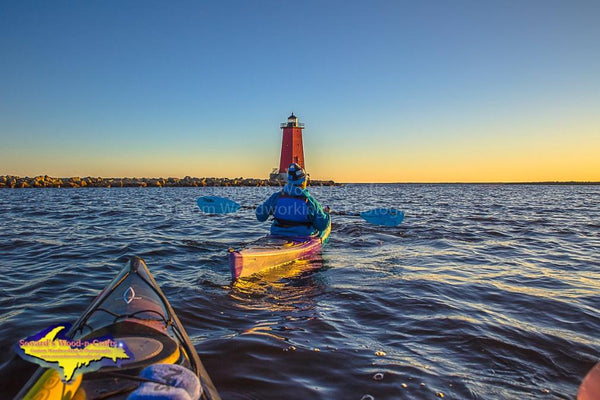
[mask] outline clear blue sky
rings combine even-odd
[[[279,162],[280,124],[293,110],[306,125],[304,136],[307,168],[313,177],[350,181],[459,181],[600,180],[600,1],[359,1],[203,1],[0,1],[0,174],[72,176],[226,176],[265,177]]]

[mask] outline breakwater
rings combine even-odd
[[[199,178],[187,176],[183,178],[126,178],[78,177],[58,178],[45,175],[33,177],[24,177],[5,175],[0,177],[0,188],[53,188],[114,187],[223,187],[244,186],[248,187],[271,186],[281,186],[282,182],[277,180],[246,178]],[[309,186],[334,186],[339,185],[332,181],[328,181],[310,180]]]

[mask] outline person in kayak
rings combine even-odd
[[[274,215],[274,220],[270,230],[272,235],[292,237],[317,235],[326,230],[330,222],[329,210],[324,210],[317,200],[311,196],[307,188],[307,178],[304,169],[293,162],[288,168],[287,177],[287,183],[282,190],[273,194],[261,205],[256,208],[256,217],[261,222],[266,221],[269,216]]]

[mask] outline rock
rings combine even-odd
[[[55,178],[47,175],[37,176],[33,178],[4,175],[0,177],[0,188],[19,188],[34,187],[38,188],[53,187],[57,188],[102,187],[108,188],[113,187],[230,187],[234,186],[257,187],[271,186],[278,187],[282,187],[282,182],[265,179],[247,178],[238,177],[233,179],[225,178],[194,178],[187,176],[181,179],[171,177],[167,179],[161,178],[115,178],[87,177]],[[310,181],[308,185],[317,186],[339,186],[332,181]]]

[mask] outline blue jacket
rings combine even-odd
[[[310,236],[316,234],[320,234],[328,227],[330,220],[329,214],[325,212],[319,202],[311,196],[308,190],[289,184],[284,186],[282,191],[275,193],[271,196],[261,205],[256,208],[256,218],[263,223],[269,216],[273,215],[275,219],[271,227],[271,234],[283,236]]]

